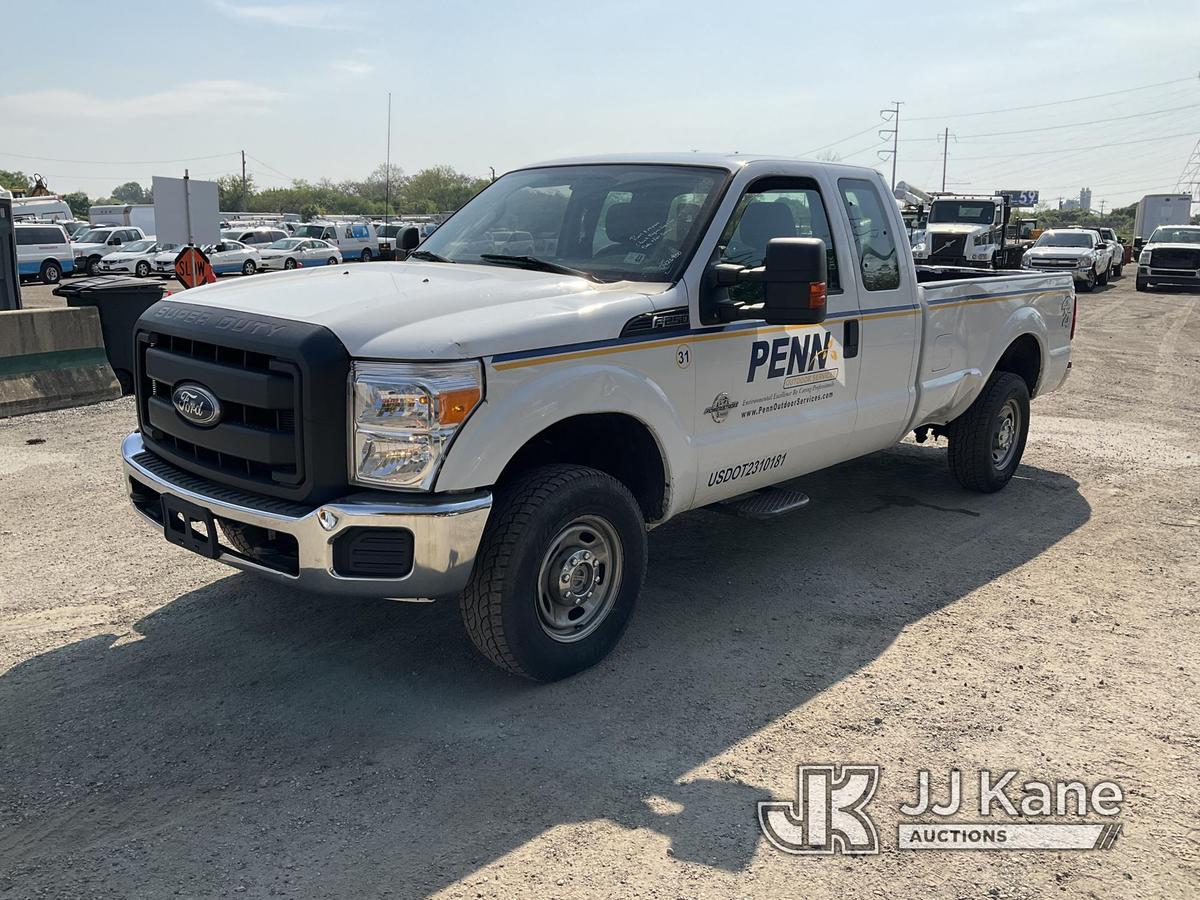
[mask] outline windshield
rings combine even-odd
[[[298,226],[296,230],[296,235],[302,237],[321,238],[326,226],[309,224]]]
[[[482,256],[530,256],[555,265],[577,269],[607,281],[624,280],[672,282],[678,279],[709,219],[727,174],[720,170],[697,167],[658,165],[605,164],[540,168],[509,173],[490,185],[424,241],[421,250],[456,263],[503,264]]]
[[[938,200],[931,204],[928,220],[929,223],[951,223],[994,224],[995,204],[984,201],[948,201]]]
[[[111,230],[97,229],[87,231],[75,239],[81,243],[105,243],[112,232]]]
[[[149,251],[155,247],[156,243],[153,239],[148,240],[138,240],[125,245],[124,251],[131,253],[141,253]]]
[[[1034,246],[1039,247],[1058,247],[1091,248],[1094,240],[1090,234],[1082,232],[1047,232],[1040,236]]]
[[[288,239],[280,239],[268,245],[267,249],[289,250],[298,248],[303,241],[292,238]]]
[[[1160,227],[1154,231],[1149,240],[1152,243],[1195,243],[1200,244],[1200,228]]]

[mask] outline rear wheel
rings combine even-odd
[[[338,264],[336,257],[330,257],[327,262],[328,266],[333,266]]]
[[[636,501],[624,485],[605,473],[581,466],[554,465],[535,468],[499,490],[478,554],[472,576],[459,605],[466,631],[479,651],[496,665],[516,674],[539,681],[559,680],[596,664],[612,650],[628,623],[644,580],[646,556],[645,524]]]
[[[242,274],[248,276],[255,274],[257,270],[257,266],[254,260],[246,260],[242,267]]]
[[[362,262],[370,262],[373,258],[371,250],[368,248],[364,248],[361,253],[360,257]]]
[[[966,411],[947,427],[949,441],[948,462],[952,474],[963,487],[985,493],[998,491],[1008,483],[1020,462],[1027,441],[1029,416],[1029,392],[1025,381],[1017,375],[1006,372],[995,372],[981,393]]]
[[[141,278],[148,277],[150,273],[150,266],[148,262],[144,261],[139,261],[135,267],[135,272],[136,276]]]
[[[39,274],[41,282],[48,285],[57,283],[61,280],[62,272],[60,265],[56,261],[48,260],[42,264]]]

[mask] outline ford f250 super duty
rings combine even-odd
[[[761,518],[798,509],[808,498],[779,483],[890,446],[909,433],[948,438],[949,471],[966,488],[989,493],[1005,486],[1022,458],[1032,397],[1056,389],[1067,375],[1076,312],[1071,276],[914,267],[899,210],[876,171],[843,165],[752,157],[688,155],[568,160],[513,171],[489,185],[402,262],[326,267],[204,287],[158,302],[135,328],[138,429],[122,445],[128,490],[135,509],[175,545],[281,582],[330,593],[404,599],[458,597],[466,630],[483,655],[507,670],[543,681],[563,677],[597,662],[614,646],[629,620],[647,568],[646,529],[700,506]]]

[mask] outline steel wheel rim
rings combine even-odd
[[[1015,400],[1010,398],[1001,409],[998,417],[996,429],[993,436],[991,453],[994,467],[999,470],[1005,469],[1011,462],[1016,452],[1021,424],[1021,411]]]
[[[584,639],[596,631],[611,612],[620,589],[623,572],[623,547],[615,528],[606,520],[598,516],[578,516],[563,527],[550,543],[539,568],[535,600],[539,623],[547,636],[560,643],[573,643]]]

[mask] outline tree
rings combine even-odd
[[[490,179],[474,177],[457,171],[449,166],[436,166],[419,171],[408,178],[402,188],[400,205],[403,211],[413,213],[432,213],[456,210],[487,185]]]
[[[10,191],[15,192],[19,191],[23,192],[28,191],[32,183],[31,179],[23,172],[19,171],[13,171],[0,169],[0,186]]]
[[[837,152],[830,150],[825,150],[817,154],[816,160],[825,162],[836,163],[841,161],[841,156]]]
[[[77,191],[64,196],[64,200],[69,206],[72,212],[77,218],[84,219],[88,217],[89,211],[92,204],[87,194],[81,191]]]
[[[144,204],[152,201],[148,192],[137,182],[131,181],[120,185],[112,190],[112,195],[119,203],[132,204]]]
[[[246,179],[246,195],[244,203],[243,196],[243,183],[240,173],[234,173],[217,178],[217,182],[219,194],[219,209],[225,211],[245,211],[251,198],[255,192],[253,176],[248,173]]]

